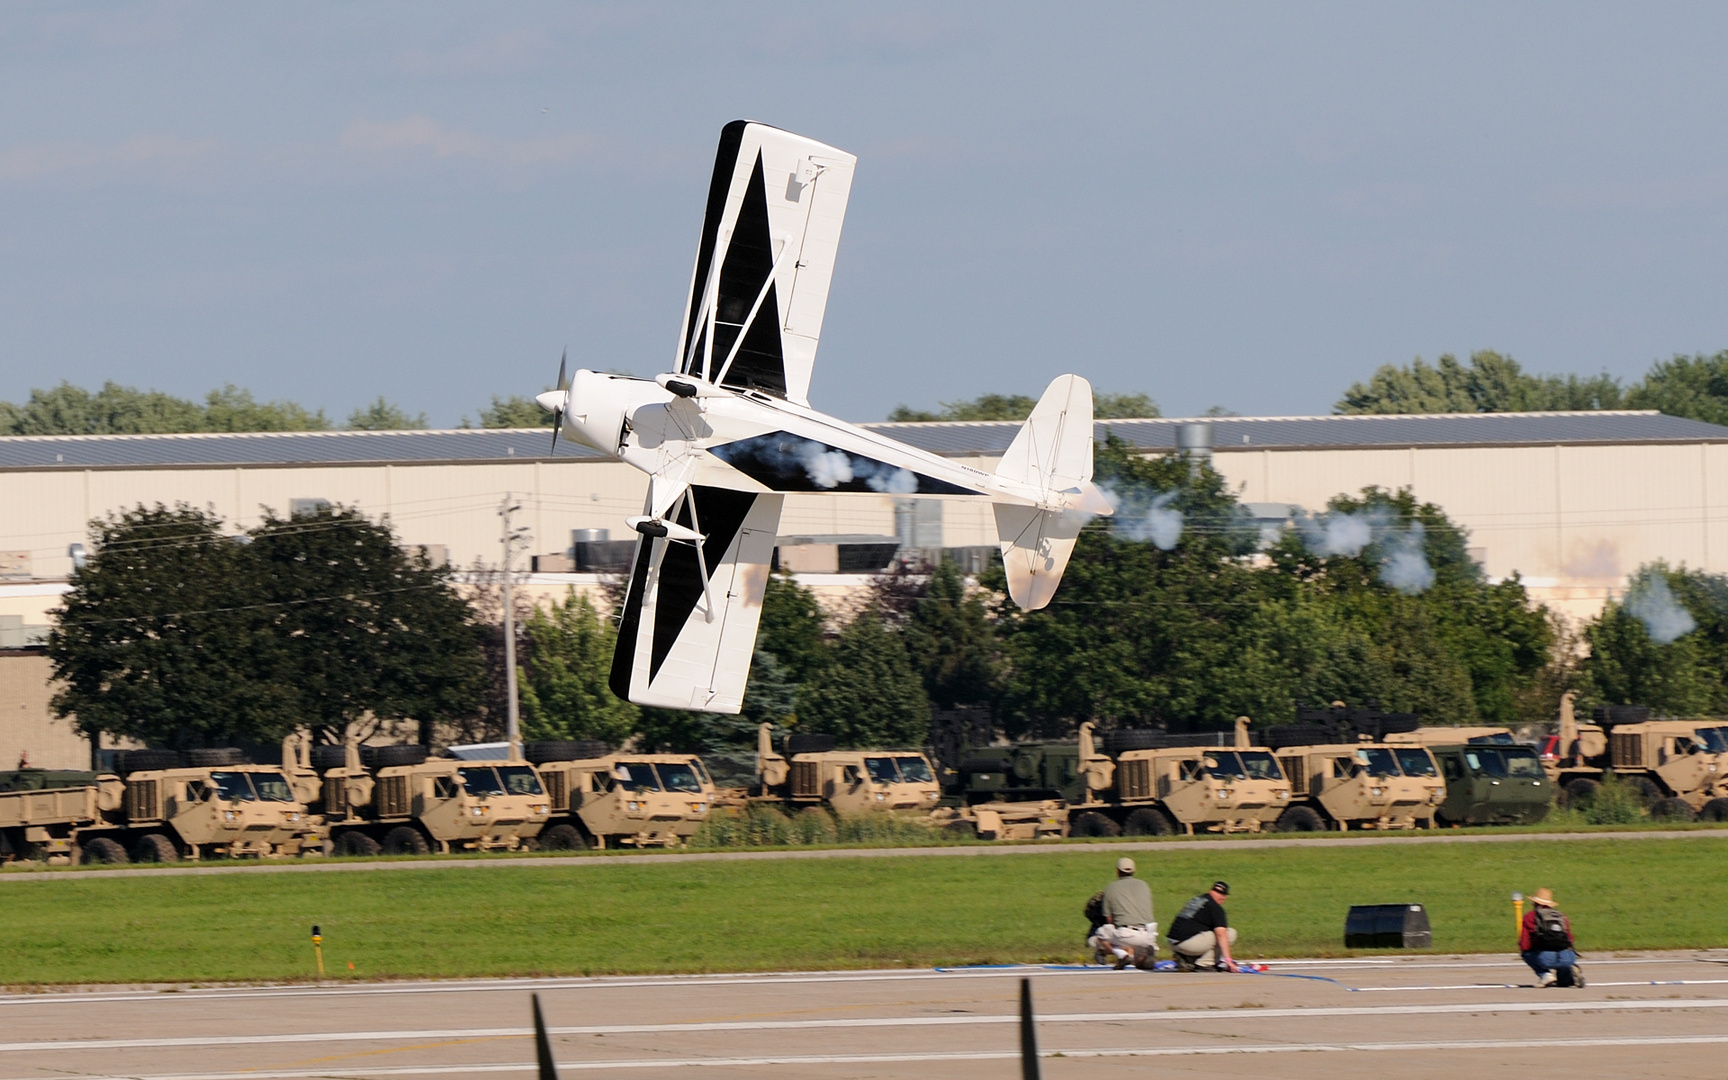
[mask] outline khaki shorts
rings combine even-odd
[[[1185,956],[1193,958],[1203,965],[1215,963],[1216,938],[1214,931],[1206,931],[1179,942],[1171,942],[1172,950]],[[1237,929],[1226,927],[1226,931],[1229,944],[1233,946],[1237,939]]]
[[[1117,927],[1111,924],[1102,924],[1088,942],[1093,948],[1107,951],[1114,946],[1123,948],[1136,947],[1144,948],[1155,955],[1157,948],[1156,922],[1144,927]]]

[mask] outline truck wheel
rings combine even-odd
[[[129,861],[125,849],[115,840],[105,837],[97,837],[81,844],[80,862],[84,864],[123,864]]]
[[[338,835],[334,841],[334,855],[339,856],[363,857],[377,855],[380,851],[380,845],[365,833],[355,830],[349,830]]]
[[[389,855],[422,855],[429,853],[429,846],[423,835],[416,829],[406,826],[397,826],[386,833],[382,843],[383,853]]]
[[[1082,838],[1098,838],[1115,837],[1121,835],[1122,829],[1115,821],[1098,812],[1086,811],[1076,815],[1071,819],[1070,836]]]
[[[1600,786],[1597,781],[1587,778],[1576,778],[1565,785],[1566,804],[1569,808],[1580,809],[1592,800]]]
[[[585,850],[590,846],[586,838],[578,828],[567,823],[552,826],[541,833],[539,838],[541,851],[568,851]]]
[[[1175,833],[1175,827],[1169,818],[1159,809],[1144,807],[1135,810],[1129,814],[1125,822],[1124,833],[1131,836],[1167,836]]]
[[[1699,814],[1700,820],[1717,823],[1728,822],[1728,798],[1715,798],[1705,804]]]
[[[1651,817],[1656,820],[1676,822],[1690,822],[1696,820],[1696,815],[1689,805],[1679,798],[1670,797],[1657,800],[1651,807]]]
[[[1661,790],[1656,783],[1646,776],[1637,775],[1626,779],[1626,783],[1632,792],[1646,808],[1651,808],[1663,798]]]
[[[976,840],[978,836],[975,823],[961,819],[948,822],[943,826],[943,831],[950,840]]]
[[[1325,831],[1325,823],[1315,811],[1305,806],[1293,806],[1286,809],[1277,820],[1276,829],[1282,832],[1312,832]]]
[[[133,860],[140,863],[151,862],[170,862],[178,860],[179,854],[173,842],[166,836],[160,833],[149,833],[135,841],[132,851]]]

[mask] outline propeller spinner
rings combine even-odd
[[[562,428],[568,400],[569,387],[566,381],[567,346],[562,355],[555,389],[559,392],[558,405],[552,409],[553,415],[553,426],[551,454],[555,455],[558,438]]]

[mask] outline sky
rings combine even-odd
[[[533,394],[551,382],[564,347],[576,364],[652,375],[671,365],[719,128],[732,118],[760,119],[859,155],[811,396],[814,406],[855,421],[991,392],[1036,394],[1058,373],[1083,373],[1099,391],[1149,393],[1166,413],[1326,414],[1345,388],[1383,364],[1495,348],[1535,371],[1639,377],[1658,358],[1728,349],[1728,97],[1721,84],[1728,6],[1545,4],[557,3],[5,4],[0,16],[0,400],[22,401],[34,386],[115,382],[195,397],[225,383],[325,410],[336,420],[381,395],[446,427],[475,416],[493,395]]]

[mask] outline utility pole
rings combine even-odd
[[[507,493],[498,512],[501,518],[502,582],[507,708],[507,737],[510,760],[521,760],[521,744],[519,722],[518,686],[515,624],[513,602],[513,558],[518,549],[526,547],[528,543],[528,531],[527,527],[513,528],[512,515],[522,507],[513,501],[513,493]]]

